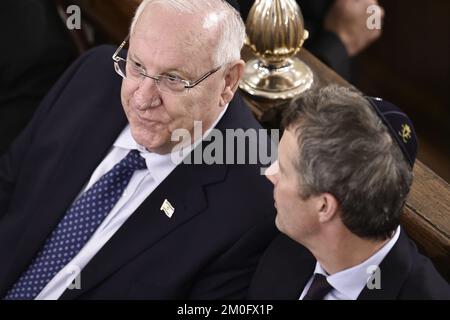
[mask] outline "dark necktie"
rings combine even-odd
[[[132,150],[118,163],[75,201],[62,219],[47,239],[43,247],[34,258],[29,266],[6,295],[5,299],[9,300],[24,299],[34,299],[55,275],[71,261],[85,245],[121,197],[133,174],[137,170],[146,169],[146,163],[137,150]]]
[[[323,300],[323,299],[333,288],[327,281],[325,276],[321,274],[316,273],[314,276],[313,280],[306,294],[303,298],[303,300]]]

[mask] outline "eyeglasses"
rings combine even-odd
[[[127,79],[138,82],[142,81],[146,77],[154,80],[159,91],[172,94],[178,94],[178,95],[186,93],[189,89],[193,88],[202,82],[210,76],[219,70],[222,66],[217,67],[201,76],[198,80],[191,82],[181,78],[177,75],[173,74],[148,75],[141,64],[134,61],[120,57],[119,54],[126,44],[129,39],[129,35],[118,48],[113,55],[112,58],[114,62],[114,67],[116,72],[125,79]]]

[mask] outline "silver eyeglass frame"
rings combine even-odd
[[[128,41],[130,36],[128,35],[114,53],[112,57],[114,64],[115,71],[121,76],[126,79],[126,75],[122,71],[119,66],[120,61],[127,63],[127,59],[125,59],[119,56],[119,52],[123,49]],[[179,81],[183,83],[185,89],[191,89],[193,88],[205,80],[210,76],[222,68],[222,65],[209,71],[203,75],[197,80],[193,82],[187,81],[189,80],[179,79]],[[161,78],[165,78],[169,79],[170,77],[163,75],[154,75],[156,76],[148,75],[144,70],[140,70],[139,72],[141,76],[149,78],[154,80],[158,84]],[[185,92],[185,90],[180,92]],[[159,86],[157,86],[159,90]]]

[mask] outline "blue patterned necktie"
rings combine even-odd
[[[35,257],[28,268],[21,276],[6,295],[5,300],[11,300],[22,299],[26,300],[35,298],[53,277],[77,255],[121,197],[133,174],[137,170],[146,169],[146,163],[137,150],[133,150],[117,164],[74,202],[47,240],[42,248]]]

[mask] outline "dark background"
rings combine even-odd
[[[450,28],[449,24],[450,14],[450,1],[446,0],[421,1],[415,0],[408,1],[404,0],[397,1],[380,0],[380,4],[384,7],[386,13],[384,22],[383,33],[380,39],[356,58],[353,64],[353,83],[361,90],[371,95],[383,97],[396,103],[412,117],[419,139],[419,159],[448,182],[450,181],[450,77],[449,48]]]

